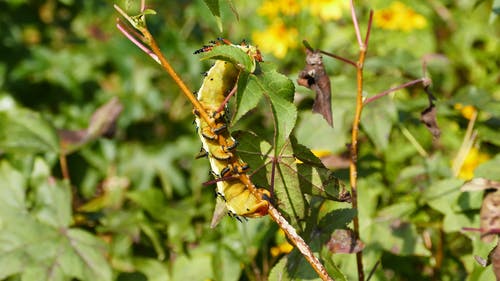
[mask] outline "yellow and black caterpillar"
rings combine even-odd
[[[232,62],[217,60],[207,73],[200,89],[197,94],[197,98],[205,111],[213,119],[214,123],[210,124],[200,117],[199,111],[195,110],[196,122],[198,133],[202,143],[202,149],[208,156],[213,174],[216,178],[217,186],[217,195],[223,199],[231,216],[256,217],[266,216],[270,202],[265,199],[270,198],[270,194],[267,190],[254,187],[246,173],[249,167],[238,156],[235,149],[238,144],[229,132],[225,114],[226,110],[224,104],[227,96],[236,85],[240,71]],[[241,49],[250,57],[257,62],[262,60],[259,50],[253,46],[243,43],[239,45],[231,45]],[[206,46],[194,53],[209,52],[213,46]],[[231,44],[227,42],[223,40],[225,44]]]

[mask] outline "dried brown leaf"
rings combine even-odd
[[[330,239],[327,244],[329,250],[334,253],[345,253],[349,254],[353,253],[357,253],[363,250],[365,246],[361,240],[357,239],[355,233],[350,229],[336,229],[333,233]]]
[[[460,189],[460,191],[464,192],[473,191],[484,191],[488,189],[500,189],[500,182],[483,178],[475,178],[465,183]]]
[[[497,245],[492,251],[490,254],[490,256],[492,264],[492,268],[495,275],[497,281],[500,281],[500,247],[498,247],[498,243]]]
[[[64,152],[69,153],[75,150],[89,142],[94,140],[102,136],[109,137],[113,135],[116,128],[116,123],[119,115],[124,108],[116,97],[97,109],[93,114],[90,120],[88,128],[80,130],[68,130],[62,129],[58,131],[59,136],[61,140],[61,145]]]
[[[428,85],[424,88],[424,89],[428,96],[429,102],[429,106],[421,112],[421,117],[420,119],[422,123],[424,123],[427,128],[431,133],[434,139],[439,139],[441,132],[439,127],[437,123],[436,110],[435,106],[433,102],[435,98],[430,91],[430,89]]]
[[[488,193],[483,200],[480,212],[480,222],[482,234],[481,240],[488,243],[493,241],[500,231],[500,191],[496,191]]]
[[[331,106],[331,84],[322,61],[322,57],[320,51],[312,51],[306,48],[306,65],[303,70],[299,73],[299,77],[297,80],[298,84],[317,92],[313,106],[313,112],[321,114],[331,127],[333,124]]]

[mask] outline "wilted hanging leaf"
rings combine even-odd
[[[460,189],[460,191],[464,192],[471,191],[483,191],[489,189],[500,189],[500,182],[487,179],[483,178],[475,178],[465,183]]]
[[[299,78],[297,79],[297,83],[302,86],[306,87],[315,91],[316,95],[313,107],[313,112],[321,114],[331,127],[333,124],[331,106],[331,85],[330,80],[323,65],[321,53],[318,51],[312,51],[308,48],[306,48],[306,66],[299,74]]]
[[[424,123],[427,128],[431,133],[434,139],[438,139],[440,136],[441,132],[439,127],[437,123],[436,113],[436,109],[434,103],[435,98],[430,91],[428,84],[424,89],[428,96],[429,104],[429,105],[425,110],[421,112],[421,117],[420,119],[422,123]]]
[[[480,222],[482,234],[481,240],[488,243],[493,241],[495,237],[500,231],[500,191],[496,191],[487,194],[484,199],[482,205],[480,212]]]
[[[65,153],[69,153],[90,142],[102,136],[108,137],[113,135],[116,127],[117,119],[123,108],[117,97],[114,97],[108,102],[96,110],[93,114],[91,118],[87,129],[77,130],[59,130],[58,133],[61,140],[62,147]]]
[[[348,253],[346,254],[356,253],[362,251],[365,246],[361,240],[357,239],[354,232],[350,229],[336,229],[331,236],[330,240],[328,241],[327,246],[330,251],[334,253]]]
[[[497,281],[500,281],[500,247],[498,247],[498,243],[497,245],[492,251],[490,254],[490,258],[492,263],[492,268],[495,275]]]

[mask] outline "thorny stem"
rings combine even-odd
[[[306,242],[299,236],[295,230],[274,206],[270,205],[268,212],[269,216],[277,223],[287,236],[294,245],[301,253],[311,265],[323,281],[334,281],[328,274],[326,270],[319,260],[314,254]]]

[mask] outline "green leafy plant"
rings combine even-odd
[[[118,35],[112,8],[105,2],[51,1],[42,2],[6,1],[0,5],[0,173],[0,280],[313,280],[319,277],[342,280],[490,280],[499,275],[495,247],[497,243],[498,135],[498,24],[496,3],[414,3],[407,1],[359,3],[355,10],[361,20],[343,15],[334,17],[318,2],[287,1],[286,10],[278,0],[266,5],[258,1],[249,3],[208,1],[198,3],[170,1],[150,3],[152,10],[134,6],[131,0],[121,4],[128,11],[145,11],[136,18],[138,24],[145,18],[160,47],[143,49],[158,62],[160,48],[187,85],[195,85],[214,60],[228,61],[242,70],[235,93],[228,103],[230,132],[238,142],[237,153],[250,167],[247,173],[253,185],[270,190],[271,217],[242,219],[223,218],[217,228],[209,228],[215,204],[212,179],[207,161],[193,159],[201,145],[194,129],[192,107],[158,66],[138,54],[136,46]],[[230,46],[223,45],[194,57],[191,51],[222,35],[233,40],[252,37],[252,45],[259,45],[265,61],[256,64]],[[310,250],[310,266],[299,249],[288,244],[302,240]],[[370,37],[362,38],[360,30],[370,30]],[[269,50],[263,42],[272,42],[276,52]],[[374,21],[366,8],[375,9]],[[356,61],[337,55],[358,56]],[[299,48],[304,38],[306,54]]]

